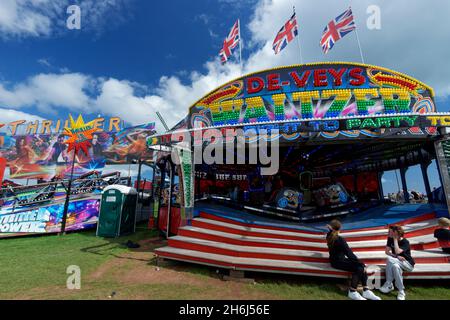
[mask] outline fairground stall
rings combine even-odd
[[[437,216],[448,216],[449,185],[447,128],[450,124],[450,114],[437,112],[432,88],[411,77],[382,67],[343,62],[289,66],[250,74],[230,82],[208,94],[190,107],[188,116],[169,132],[151,138],[150,143],[157,152],[159,173],[154,181],[160,200],[154,207],[158,225],[168,238],[168,246],[157,250],[160,257],[244,271],[251,270],[342,277],[347,274],[330,268],[324,235],[327,221],[337,217],[344,223],[344,235],[363,261],[376,266],[383,266],[387,224],[397,223],[405,225],[418,264],[414,271],[405,276],[412,278],[450,278],[449,256],[441,252],[433,236]],[[384,198],[381,180],[383,172],[399,169],[401,178],[401,205]],[[406,174],[409,168],[420,164],[421,174],[414,179],[423,179],[426,195],[420,202],[410,196]],[[444,197],[439,197],[431,190],[427,169],[434,159],[437,164]]]

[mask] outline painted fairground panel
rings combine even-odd
[[[44,233],[60,233],[67,191],[68,180],[53,178],[49,181],[39,180],[37,184],[27,185],[21,185],[8,180],[4,180],[0,192],[0,237]],[[114,184],[130,184],[129,177],[121,177],[120,172],[102,174],[96,170],[82,175],[72,180],[65,231],[70,231],[94,228],[98,220],[101,193],[104,187]]]
[[[85,152],[78,152],[75,157],[67,144],[68,138],[61,130],[68,127],[59,120],[54,122],[47,120],[27,122],[22,120],[2,125],[0,144],[0,158],[5,159],[10,171],[10,179],[37,179],[37,185],[21,185],[8,180],[3,182],[0,191],[0,237],[22,235],[60,232],[66,194],[67,180],[70,176],[73,159],[75,159],[73,179],[65,231],[86,229],[95,227],[99,213],[99,199],[103,188],[108,185],[129,183],[129,178],[122,178],[119,172],[102,175],[102,171],[107,164],[128,164],[138,159],[153,159],[153,151],[147,148],[147,139],[155,133],[155,123],[150,123],[122,129],[119,118],[112,118],[102,127],[103,117],[89,122],[95,129]]]
[[[4,237],[13,236],[38,234],[55,233],[60,232],[64,208],[63,203],[38,207],[22,207],[14,208],[6,204],[0,215],[0,238]],[[99,199],[74,200],[69,203],[66,231],[70,231],[87,229],[95,227],[98,220],[100,201]]]
[[[66,177],[71,169],[69,163],[72,158],[67,149],[65,142],[66,138],[62,133],[28,134],[10,134],[4,131],[0,143],[0,157],[7,158],[11,178],[20,179],[50,179],[55,176]],[[94,134],[88,154],[80,153],[76,156],[75,176],[94,170],[101,170],[106,164],[127,164],[136,159],[143,158],[151,159],[153,155],[152,151],[147,148],[147,138],[156,132],[154,122],[142,125],[122,129],[115,131],[101,131]]]
[[[220,126],[241,126],[245,129],[257,125],[268,130],[279,129],[280,137],[289,141],[309,137],[308,132],[312,131],[319,132],[316,138],[323,140],[341,138],[375,138],[381,136],[398,135],[399,130],[403,134],[416,136],[421,135],[428,136],[437,134],[436,127],[448,124],[448,119],[420,117],[414,115],[424,115],[435,112],[434,94],[431,88],[419,81],[406,75],[380,67],[349,63],[322,63],[279,68],[248,75],[227,84],[215,90],[194,104],[190,109],[189,115],[186,120],[189,128]],[[344,123],[338,119],[354,116],[372,117],[371,119]]]

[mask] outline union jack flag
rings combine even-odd
[[[333,20],[329,22],[325,28],[320,42],[322,49],[325,54],[329,52],[332,48],[336,42],[352,31],[356,28],[353,17],[351,8],[350,8]]]
[[[229,34],[223,43],[223,47],[220,51],[220,55],[222,64],[226,63],[231,55],[232,55],[232,50],[236,48],[239,43],[240,39],[240,24],[238,19],[233,26]]]
[[[273,49],[275,53],[276,54],[277,54],[287,46],[287,44],[291,42],[298,34],[298,27],[295,12],[292,16],[279,31],[275,38],[274,42],[273,43]]]

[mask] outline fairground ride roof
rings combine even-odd
[[[414,138],[431,138],[439,136],[441,127],[450,126],[450,113],[436,113],[433,89],[422,82],[407,75],[378,66],[347,62],[324,62],[318,63],[280,67],[249,74],[229,82],[207,94],[190,107],[188,116],[166,134],[154,136],[149,139],[149,144],[171,144],[180,140],[179,135],[214,129],[222,130],[233,129],[241,129],[245,132],[260,133],[265,139],[280,139],[287,142],[303,139],[314,139],[318,141],[381,138]],[[174,131],[178,134],[173,137]]]

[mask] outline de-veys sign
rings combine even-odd
[[[189,128],[252,123],[271,121],[278,121],[298,119],[331,118],[342,116],[387,114],[416,112],[421,113],[436,112],[434,103],[433,90],[422,82],[403,74],[380,67],[353,63],[319,63],[305,65],[291,66],[268,70],[248,75],[228,83],[205,96],[192,106],[189,113]]]

